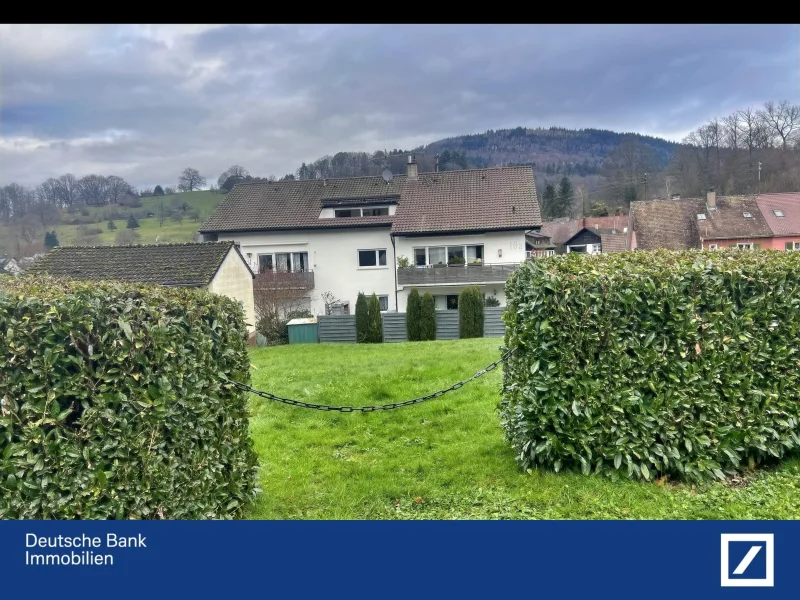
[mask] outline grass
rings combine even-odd
[[[168,209],[176,198],[198,211],[200,216],[200,222],[186,218],[179,224],[167,217],[160,226],[157,217],[139,219],[140,226],[137,230],[142,238],[139,243],[172,242],[185,242],[194,241],[199,227],[204,219],[208,217],[217,205],[224,199],[226,195],[207,191],[196,191],[158,197],[147,197],[141,199],[142,206],[131,210],[138,212],[147,211],[155,213],[157,205],[162,202]],[[107,230],[107,220],[103,220],[91,225],[101,228],[100,240],[104,244],[113,244],[118,231],[126,229],[127,221],[122,219],[114,220],[118,230]],[[60,244],[65,245],[76,244],[78,225],[69,225],[63,224],[55,227]],[[105,207],[89,207],[90,214],[98,217],[103,214]]]
[[[700,488],[667,482],[661,485],[626,480],[615,482],[601,476],[539,471],[521,473],[502,432],[496,410],[501,384],[500,369],[458,390],[424,404],[377,413],[329,413],[293,407],[251,396],[251,431],[261,463],[261,493],[249,516],[267,519],[529,519],[792,519],[800,517],[800,460],[787,460],[778,467],[751,474],[731,484],[717,483]],[[366,345],[300,345],[252,349],[253,386],[285,396],[318,403],[356,405],[379,404],[416,397],[447,386],[470,375],[497,358],[499,339],[468,340]]]

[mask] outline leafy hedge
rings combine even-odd
[[[241,382],[250,381],[244,318],[240,305],[225,297],[193,290],[27,278],[0,281],[0,455],[0,518],[110,519],[196,519],[240,517],[256,492],[257,460],[248,434],[247,395],[220,381],[221,376]]]
[[[641,252],[587,256],[574,254],[525,262],[507,282],[506,345],[516,351],[506,366],[501,411],[503,425],[523,467],[572,468],[650,480],[663,474],[699,481],[728,474],[771,458],[779,458],[800,445],[800,253],[728,251],[712,252]]]
[[[461,339],[483,337],[484,331],[484,299],[483,294],[477,286],[469,286],[462,291],[459,296],[459,331]]]

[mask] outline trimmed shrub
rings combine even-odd
[[[484,329],[484,299],[483,294],[477,286],[471,286],[466,288],[460,293],[458,301],[459,317],[459,334],[461,339],[483,337]]]
[[[417,288],[413,287],[410,292],[408,298],[406,312],[406,324],[408,341],[418,341],[421,339],[420,334],[421,308],[421,299]]]
[[[25,277],[0,282],[0,428],[0,519],[200,519],[241,517],[256,491],[257,459],[248,435],[247,395],[222,382],[220,376],[241,382],[250,381],[244,316],[240,305],[229,298],[195,290]]]
[[[501,303],[500,302],[495,296],[488,296],[485,300],[485,306],[488,307],[500,307]]]
[[[591,256],[571,254],[523,263],[507,282],[506,345],[516,351],[506,363],[501,410],[502,424],[522,467],[572,468],[648,480],[665,474],[695,481],[719,478],[770,459],[780,458],[800,445],[800,357],[800,253],[734,251],[640,252]]]
[[[355,309],[356,322],[357,342],[360,343],[369,343],[369,317],[368,302],[367,298],[363,292],[358,293]]]
[[[366,341],[369,343],[380,343],[383,341],[382,320],[380,302],[375,293],[373,293],[368,302],[367,314],[368,318],[367,337]]]
[[[427,291],[422,297],[420,303],[420,314],[419,323],[420,335],[419,339],[423,341],[436,340],[435,298]]]

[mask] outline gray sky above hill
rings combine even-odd
[[[571,25],[196,26],[34,26],[0,25],[0,185],[15,181],[29,186],[61,173],[119,175],[137,186],[175,185],[182,168],[192,165],[212,182],[231,164],[241,164],[256,175],[282,175],[329,152],[407,148],[449,136],[517,126],[591,127],[645,133],[678,140],[707,119],[770,100],[800,101],[800,27],[792,25],[643,26]]]

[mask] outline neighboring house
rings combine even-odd
[[[530,231],[525,234],[526,246],[526,258],[532,258],[545,257],[554,255],[556,246],[552,243],[550,237],[543,234],[537,231]]]
[[[32,256],[20,258],[17,262],[18,267],[21,273],[28,270],[37,260],[45,256],[45,253],[37,253]]]
[[[22,270],[16,260],[12,258],[8,259],[4,258],[0,260],[0,272],[9,275],[17,275],[22,272]]]
[[[548,221],[543,223],[540,232],[543,235],[549,237],[557,252],[563,252],[567,250],[564,246],[566,242],[584,228],[593,228],[612,229],[626,232],[629,222],[628,215],[622,214],[604,217],[584,217],[576,219],[566,218],[561,218]]]
[[[567,253],[584,253],[593,254],[622,252],[626,251],[627,237],[626,229],[602,228],[596,226],[592,227],[585,227],[581,229],[574,235],[563,243]]]
[[[688,249],[712,249],[735,247],[746,249],[763,249],[772,248],[774,235],[754,196],[719,196],[711,189],[705,198],[691,198],[632,202],[631,207],[631,249],[648,250],[662,248],[675,250]]]
[[[761,194],[756,199],[756,203],[773,234],[770,247],[775,250],[800,251],[800,193],[785,193],[783,194]]]
[[[238,183],[199,230],[207,239],[235,241],[256,272],[256,286],[285,286],[287,280],[304,289],[308,309],[317,314],[324,314],[326,301],[336,300],[336,313],[354,312],[358,292],[378,295],[382,310],[404,311],[411,287],[434,294],[437,309],[457,308],[458,293],[471,283],[503,302],[505,281],[526,257],[526,232],[540,228],[541,222],[532,169],[528,167],[509,167],[441,172],[419,173],[414,157],[410,157],[406,175],[397,176]],[[398,257],[406,258],[411,268],[396,268]]]
[[[60,246],[55,248],[34,263],[29,271],[84,280],[108,280],[152,284],[170,287],[189,287],[205,289],[214,293],[230,297],[242,303],[248,328],[251,334],[255,328],[253,289],[253,272],[232,242],[86,247]]]

